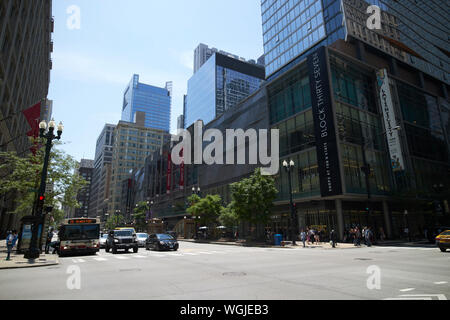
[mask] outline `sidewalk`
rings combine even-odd
[[[250,247],[278,248],[285,249],[302,249],[303,245],[301,241],[296,241],[297,245],[295,246],[292,245],[291,241],[284,241],[285,245],[283,246],[278,246],[271,244],[264,243],[258,242],[246,242],[246,240],[231,241],[223,240],[213,240],[209,241],[207,240],[203,240],[185,239],[181,238],[177,240],[180,241],[196,243],[205,243],[210,244],[229,245]],[[313,248],[334,249],[341,249],[359,248],[361,247],[356,247],[351,243],[338,243],[335,248],[334,248],[327,242],[321,242],[317,244],[306,244],[305,248]]]
[[[8,269],[21,268],[36,267],[47,266],[59,264],[58,256],[55,254],[41,254],[39,258],[35,260],[31,260],[25,259],[23,254],[17,254],[16,247],[12,251],[10,256],[11,260],[6,261],[7,254],[6,241],[1,239],[0,244],[0,269]]]

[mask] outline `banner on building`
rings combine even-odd
[[[180,166],[180,175],[179,184],[181,189],[185,188],[184,187],[184,162],[183,153],[183,149],[181,149],[180,155],[182,160]]]
[[[405,168],[398,127],[395,114],[389,82],[389,78],[386,69],[380,69],[377,74],[377,78],[381,103],[382,113],[383,115],[387,139],[391,162],[391,166],[394,171],[403,171]]]
[[[316,146],[321,195],[324,197],[338,195],[342,194],[342,188],[337,140],[335,129],[328,70],[325,47],[322,46],[307,57],[308,64],[312,105],[316,142]]]
[[[169,151],[168,155],[167,168],[167,180],[166,189],[167,193],[170,193],[171,189],[171,177],[172,171],[171,169],[172,165],[171,158],[171,154]]]

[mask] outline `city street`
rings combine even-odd
[[[107,253],[102,249],[96,256],[82,256],[59,258],[59,265],[35,268],[0,270],[0,299],[122,299],[179,300],[281,300],[336,299],[352,300],[361,299],[417,299],[440,300],[450,298],[450,252],[443,253],[431,245],[413,247],[401,246],[382,246],[343,249],[305,248],[265,248],[193,243],[180,241],[180,249],[176,252],[154,252],[140,248],[138,253]],[[80,289],[74,288],[73,271],[80,271]],[[373,280],[373,270],[379,270],[379,279]]]

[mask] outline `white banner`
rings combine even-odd
[[[378,87],[379,85],[381,103],[388,145],[391,161],[391,166],[394,171],[400,171],[405,169],[404,162],[399,133],[398,129],[393,129],[398,126],[396,119],[393,105],[391,92],[389,84],[389,80],[386,69],[382,69],[377,73]]]

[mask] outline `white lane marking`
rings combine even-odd
[[[185,252],[182,254],[186,255],[190,255],[195,256],[199,254],[196,253]]]
[[[404,289],[398,290],[402,292],[407,292],[415,290],[415,288],[407,288],[405,289]]]
[[[116,259],[123,260],[130,259],[128,257],[120,256],[114,256]]]
[[[138,258],[147,258],[145,256],[137,255],[133,255],[133,257]]]
[[[226,252],[222,251],[210,251],[213,253],[226,254]]]
[[[71,260],[75,263],[83,263],[87,261],[83,259],[82,259],[73,259]]]
[[[200,252],[197,252],[201,254],[206,254],[210,255],[214,253],[209,252],[205,252],[204,251]]]
[[[433,283],[439,285],[442,284],[446,284],[449,282],[445,281],[441,281],[439,282],[435,282]]]
[[[94,260],[99,261],[108,261],[108,259],[99,257],[98,258],[94,258]]]

